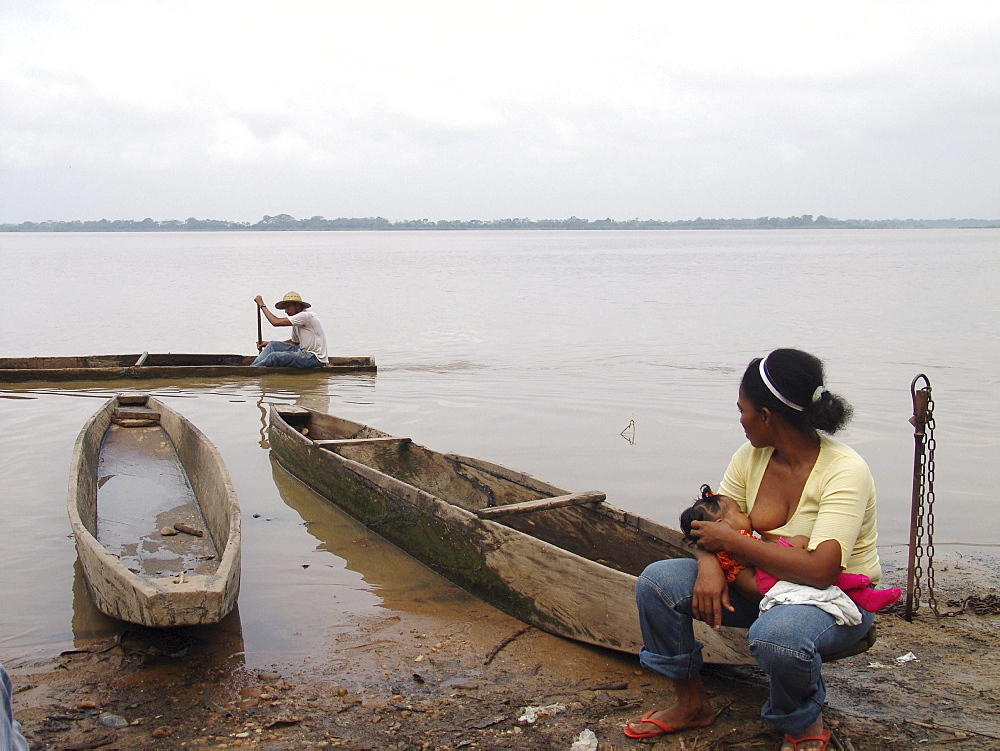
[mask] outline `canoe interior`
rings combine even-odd
[[[176,576],[184,572],[192,574],[208,574],[216,571],[219,563],[219,553],[190,482],[170,437],[161,426],[123,426],[112,423],[105,434],[99,456],[97,471],[96,537],[103,547],[120,558],[123,564],[131,570],[145,576]],[[202,536],[184,533],[165,535],[159,530],[174,529],[175,522],[203,532]]]
[[[405,440],[324,445],[324,449],[373,468],[470,512],[480,509],[563,495],[567,491],[525,475],[481,460],[440,453]],[[649,563],[667,558],[691,557],[692,553],[675,530],[642,520],[614,507],[600,503],[569,506],[495,518],[496,522],[613,569],[637,577]],[[392,437],[374,428],[318,412],[292,410],[279,412],[288,424],[314,441]]]

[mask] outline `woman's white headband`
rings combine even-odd
[[[767,357],[760,359],[759,366],[759,370],[762,380],[765,385],[777,399],[787,406],[799,412],[804,412],[805,408],[793,402],[780,393],[769,377],[767,370],[766,363]],[[820,385],[815,389],[810,402],[815,403],[821,400],[822,396],[826,389],[824,385]]]

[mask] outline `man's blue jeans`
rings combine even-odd
[[[276,367],[280,366],[304,368],[315,367],[321,364],[313,353],[302,350],[299,346],[281,341],[270,341],[261,351],[258,357],[251,364],[255,366]]]
[[[0,663],[0,749],[7,751],[28,751],[28,745],[22,733],[20,723],[13,718],[11,701],[12,691],[12,684],[4,666]]]
[[[859,641],[873,625],[875,614],[862,610],[862,624],[855,626],[838,626],[831,615],[812,605],[778,605],[759,615],[757,605],[748,601],[731,587],[730,598],[736,612],[723,611],[723,625],[748,628],[749,650],[770,679],[770,695],[760,714],[780,731],[794,735],[801,734],[821,713],[826,693],[821,673],[822,655],[837,652]],[[636,596],[644,645],[640,655],[641,665],[672,679],[687,679],[699,674],[703,663],[701,655],[702,644],[694,639],[691,612],[692,593],[697,574],[697,563],[692,559],[670,559],[649,564],[637,581]]]

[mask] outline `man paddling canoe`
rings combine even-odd
[[[307,310],[312,304],[303,301],[297,292],[288,292],[274,307],[287,313],[287,317],[278,316],[270,311],[259,294],[255,299],[259,309],[273,326],[292,326],[291,339],[283,341],[258,341],[257,346],[260,353],[251,365],[271,367],[280,366],[306,368],[328,363],[327,346],[324,329],[318,317],[312,312]]]

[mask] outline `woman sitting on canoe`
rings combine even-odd
[[[761,714],[785,735],[782,751],[826,749],[830,737],[821,717],[826,692],[821,674],[822,655],[840,651],[861,640],[872,626],[875,614],[863,610],[858,625],[837,625],[833,615],[811,605],[780,604],[760,613],[757,604],[730,588],[715,552],[725,550],[748,565],[764,569],[780,579],[823,589],[833,584],[842,571],[866,575],[877,585],[881,571],[876,546],[875,486],[868,466],[854,450],[829,437],[849,421],[852,407],[825,388],[822,362],[800,350],[780,349],[750,362],[743,376],[737,403],[748,442],[734,454],[718,491],[750,515],[755,530],[788,537],[804,535],[810,539],[806,548],[784,547],[743,535],[725,522],[693,521],[691,535],[698,540],[694,559],[663,560],[649,565],[637,581],[636,594],[644,643],[640,664],[672,679],[677,702],[668,708],[649,712],[624,726],[627,737],[643,738],[711,725],[717,717],[700,678],[702,645],[693,637],[692,618],[714,626],[748,627],[749,650],[770,679],[770,694]]]

